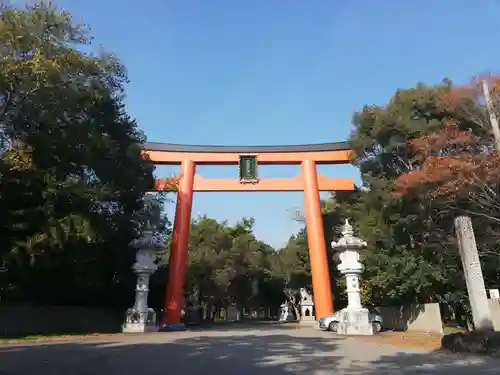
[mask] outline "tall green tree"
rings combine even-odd
[[[312,289],[311,270],[309,262],[309,252],[307,242],[306,230],[303,229],[296,234],[290,237],[285,247],[275,253],[272,262],[271,271],[276,284],[280,287],[287,302],[292,305],[296,316],[299,316],[300,288]]]
[[[450,219],[436,217],[430,208],[422,202],[397,197],[393,193],[394,180],[399,176],[415,168],[412,151],[409,141],[442,128],[448,115],[439,101],[443,94],[451,89],[451,83],[447,82],[441,85],[429,86],[420,84],[414,89],[398,90],[386,106],[366,106],[354,116],[355,129],[350,139],[351,144],[356,154],[355,164],[359,166],[363,176],[363,187],[356,202],[346,202],[345,211],[353,218],[359,234],[368,241],[369,246],[363,254],[366,266],[365,279],[374,303],[395,304],[435,301],[442,297],[442,289],[448,289],[453,282],[453,268],[460,264],[454,253],[454,241],[450,234]]]
[[[139,145],[144,139],[134,120],[127,115],[123,103],[124,85],[127,81],[125,70],[116,57],[103,51],[98,54],[82,53],[82,45],[88,49],[90,38],[87,28],[74,22],[69,13],[59,10],[49,3],[42,2],[22,8],[10,5],[2,5],[0,19],[0,233],[3,244],[0,254],[0,263],[4,272],[0,274],[1,299],[64,304],[86,303],[93,304],[124,303],[125,290],[132,287],[130,267],[134,254],[127,244],[138,235],[137,213],[141,207],[143,194],[153,185],[153,166],[142,159]]]

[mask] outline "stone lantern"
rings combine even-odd
[[[340,319],[337,334],[350,335],[373,335],[373,328],[369,318],[369,313],[368,309],[362,307],[360,293],[360,276],[364,268],[360,261],[360,251],[367,246],[367,243],[354,235],[353,229],[347,218],[342,229],[342,236],[337,242],[332,241],[331,245],[333,249],[339,252],[339,257],[341,262],[337,267],[341,274],[345,276],[346,280],[346,288],[348,299],[348,306],[340,312]]]
[[[300,304],[301,310],[300,323],[307,323],[311,324],[316,323],[315,318],[313,314],[314,306],[314,302],[313,297],[306,288],[300,288],[300,297],[301,299]]]
[[[134,307],[127,310],[125,322],[122,327],[123,332],[128,333],[148,332],[157,331],[156,314],[154,310],[148,307],[149,280],[151,276],[158,268],[155,262],[159,253],[164,247],[164,238],[152,228],[148,221],[142,236],[131,243],[132,246],[137,249],[136,257],[136,261],[132,267],[137,276]]]

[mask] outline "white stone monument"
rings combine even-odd
[[[346,277],[346,289],[348,297],[348,306],[341,311],[339,325],[337,333],[343,335],[373,335],[373,328],[369,318],[369,311],[361,306],[360,289],[360,275],[364,267],[360,262],[360,250],[367,246],[366,242],[354,236],[352,227],[346,218],[345,224],[342,229],[342,236],[337,242],[332,241],[331,245],[334,250],[338,251],[341,262],[338,266],[338,270]]]
[[[288,308],[288,304],[287,302],[283,302],[280,306],[280,316],[279,321],[287,321],[288,319],[288,312],[289,314]]]
[[[313,313],[314,304],[312,295],[308,292],[306,288],[300,288],[300,294],[301,302],[300,300],[301,312],[300,323],[312,324],[316,322]]]
[[[132,267],[133,271],[137,274],[137,280],[135,292],[135,300],[134,307],[127,310],[126,319],[121,329],[125,333],[135,333],[157,331],[156,314],[154,310],[148,307],[149,280],[151,275],[157,270],[156,262],[158,251],[163,249],[164,245],[164,238],[153,230],[148,222],[142,237],[135,240],[130,244],[137,249],[136,261]]]

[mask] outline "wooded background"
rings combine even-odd
[[[132,305],[135,281],[131,268],[136,252],[128,244],[140,235],[145,221],[142,198],[154,182],[154,166],[141,158],[139,144],[146,139],[136,122],[128,115],[124,103],[125,67],[109,52],[91,55],[81,49],[91,41],[86,28],[73,22],[70,15],[50,5],[20,7],[2,5],[0,23],[0,302],[5,303],[24,303],[50,305],[91,306],[124,309]],[[460,87],[445,79],[435,85],[420,84],[412,88],[397,90],[384,106],[366,105],[353,115],[354,129],[349,140],[356,155],[353,161],[362,174],[362,185],[353,193],[333,193],[322,202],[327,243],[339,236],[339,226],[346,217],[351,219],[357,234],[368,242],[368,248],[362,253],[365,268],[362,285],[363,304],[404,305],[415,303],[439,302],[463,320],[470,315],[462,268],[453,228],[453,218],[462,214],[472,217],[487,289],[499,287],[500,165],[485,104],[477,80]],[[204,306],[225,307],[235,302],[240,307],[278,306],[285,298],[296,304],[298,289],[311,284],[306,230],[294,234],[283,249],[274,249],[253,236],[253,218],[244,218],[234,226],[202,216],[192,222],[186,280],[186,296]],[[152,279],[150,305],[161,309],[167,276],[168,250],[160,258],[160,268]],[[330,251],[329,258],[335,306],[345,306],[344,282],[336,270],[336,257]],[[159,194],[156,207],[148,213],[167,235],[167,247],[171,226],[162,209],[166,198],[175,199],[174,193]],[[498,113],[498,78],[489,76],[494,113]]]

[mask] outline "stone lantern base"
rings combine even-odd
[[[135,333],[154,332],[158,332],[158,326],[156,323],[156,314],[153,309],[149,309],[145,312],[141,313],[134,309],[127,309],[126,319],[122,327],[122,333]]]
[[[300,288],[301,303],[300,301],[301,310],[300,323],[303,324],[316,324],[315,316],[313,314],[314,308],[314,304],[313,297],[306,288]]]
[[[369,319],[369,310],[365,308],[346,308],[341,310],[338,329],[337,332],[340,335],[373,335],[373,327]]]
[[[122,326],[122,332],[125,333],[138,333],[153,332],[157,332],[158,330],[158,326],[145,323],[127,323]]]
[[[313,314],[313,308],[314,308],[312,304],[305,304],[301,306],[301,312],[300,321],[298,321],[302,324],[316,324],[315,316]]]

